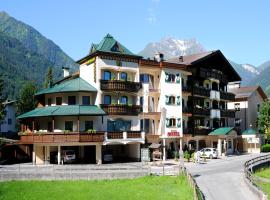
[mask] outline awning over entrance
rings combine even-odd
[[[154,149],[160,148],[161,144],[153,143],[148,147]]]
[[[228,135],[232,132],[235,132],[234,127],[223,127],[221,128],[215,129],[215,130],[209,133],[209,135],[218,136],[224,136]]]
[[[256,136],[258,133],[259,132],[255,129],[249,128],[247,129],[241,133],[243,139],[244,138],[256,137]]]

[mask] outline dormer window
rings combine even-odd
[[[118,52],[123,52],[123,51],[118,43],[115,43],[113,47],[112,46],[111,51]]]

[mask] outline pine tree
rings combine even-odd
[[[4,99],[3,92],[4,86],[4,82],[2,78],[0,76],[0,121],[1,121],[5,118],[6,112],[4,104],[3,105]]]
[[[34,95],[36,93],[37,89],[34,83],[32,82],[27,82],[23,87],[21,90],[19,97],[18,104],[18,113],[19,115],[32,110],[35,109],[36,105],[36,101]]]
[[[52,67],[49,67],[45,78],[44,87],[45,88],[51,87],[51,86],[53,82]]]

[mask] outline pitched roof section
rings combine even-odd
[[[140,58],[142,57],[133,53],[128,49],[116,40],[115,41],[114,37],[109,34],[107,34],[101,41],[100,43],[96,44],[93,43],[90,49],[90,53],[86,56],[78,61],[76,62],[79,63],[80,63],[92,55],[102,52],[105,53],[110,53],[110,54],[131,56],[134,57]]]
[[[19,119],[29,118],[38,117],[59,116],[95,116],[106,115],[106,114],[102,109],[97,106],[93,105],[92,106],[76,105],[66,105],[64,106],[49,106],[45,107],[37,108],[33,110],[23,114],[17,117]]]
[[[209,133],[209,135],[227,135],[235,128],[233,127],[224,127],[216,129],[215,130]]]
[[[215,52],[217,51],[210,51],[202,53],[201,53],[184,56],[179,56],[181,57],[172,58],[165,61],[169,62],[182,64],[189,65],[193,64],[193,62],[197,61],[205,57],[210,55]]]
[[[67,80],[53,86],[54,87],[44,89],[40,91],[35,94],[36,96],[44,94],[58,93],[71,92],[76,92],[80,91],[89,92],[97,92],[97,89],[88,83],[84,80],[80,78],[74,78],[76,79]]]
[[[243,87],[232,89],[229,91],[235,94],[236,95],[235,98],[236,102],[238,100],[244,99],[243,100],[248,98],[249,97],[256,91],[260,94],[263,100],[267,100],[267,97],[263,90],[260,86],[253,86],[249,87]]]

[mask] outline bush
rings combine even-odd
[[[270,152],[270,144],[265,144],[261,146],[261,152]]]
[[[188,151],[185,151],[184,154],[184,158],[188,160],[189,162],[190,156],[190,155]]]

